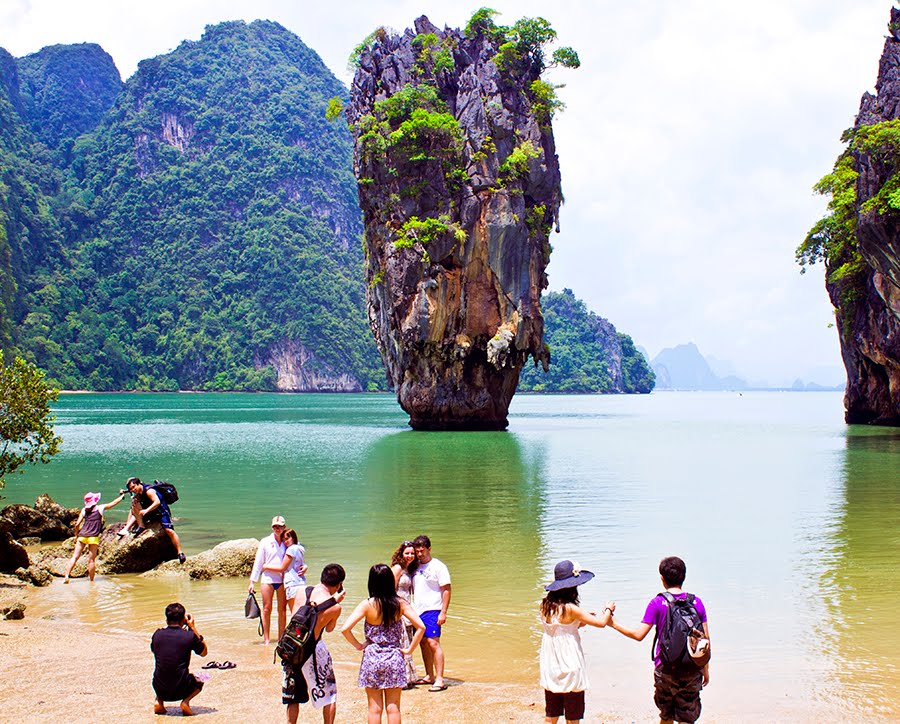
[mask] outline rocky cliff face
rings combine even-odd
[[[550,120],[556,97],[539,80],[541,65],[531,54],[514,52],[508,39],[486,27],[470,29],[469,37],[457,30],[439,30],[423,16],[400,36],[380,30],[361,53],[346,114],[356,139],[354,163],[365,220],[369,319],[390,378],[414,429],[503,429],[522,366],[530,355],[547,364],[539,296],[547,283],[545,272],[551,250],[547,241],[561,202],[560,175]]]
[[[828,261],[829,274],[827,288],[836,310],[843,357],[848,377],[845,399],[846,422],[900,425],[900,205],[889,198],[895,191],[900,170],[900,148],[894,135],[900,122],[900,11],[894,7],[880,65],[875,95],[864,93],[850,143],[854,171],[858,173],[855,184],[856,198],[856,250],[863,261],[852,275],[833,273],[853,264],[851,249]]]

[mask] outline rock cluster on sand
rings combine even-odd
[[[73,522],[78,518],[79,510],[66,508],[59,505],[47,495],[42,495],[36,499],[34,507],[18,504],[9,505],[0,510],[0,572],[10,573],[22,568],[29,568],[29,558],[24,546],[25,538],[30,543],[43,541],[64,540],[71,535]]]
[[[179,564],[175,547],[161,527],[149,530],[134,538],[130,535],[123,538],[117,534],[124,528],[123,522],[107,526],[100,538],[97,568],[99,574],[147,573],[151,575],[180,575],[202,580],[220,577],[240,577],[249,575],[259,542],[255,539],[243,539],[226,541],[187,559],[186,564]],[[76,538],[68,536],[72,523],[62,523],[77,518],[78,510],[62,508],[45,495],[38,498],[34,508],[22,505],[7,506],[0,513],[0,570],[14,574],[22,581],[38,586],[45,586],[55,577],[62,577],[75,548]],[[29,556],[24,547],[15,539],[24,533],[45,536],[59,535],[60,530],[68,531],[60,545],[43,549]],[[83,554],[69,576],[76,578],[87,576],[87,555]]]
[[[529,357],[547,364],[540,302],[550,250],[548,239],[562,199],[559,168],[550,121],[553,109],[547,84],[540,85],[541,64],[525,54],[498,61],[503,38],[482,29],[468,36],[458,30],[438,29],[424,16],[400,36],[380,29],[361,53],[346,113],[356,141],[354,165],[365,222],[367,301],[371,326],[399,401],[416,429],[503,429],[521,369]]]

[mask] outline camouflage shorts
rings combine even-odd
[[[702,674],[699,670],[686,672],[667,672],[658,667],[654,673],[654,682],[655,686],[654,701],[659,710],[661,719],[689,723],[695,722],[699,718],[701,710],[700,693],[702,685]]]

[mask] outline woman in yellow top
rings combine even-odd
[[[98,505],[101,494],[89,492],[84,497],[85,506],[81,510],[75,525],[76,542],[74,551],[65,573],[64,583],[68,585],[70,574],[85,548],[89,549],[88,566],[88,574],[90,581],[94,580],[100,535],[105,527],[103,516],[106,509],[113,507],[120,503],[124,497],[124,493],[120,495],[110,503],[106,505]]]

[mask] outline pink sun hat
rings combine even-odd
[[[94,492],[88,492],[84,497],[84,502],[86,507],[92,507],[96,505],[99,501],[101,497],[101,492],[92,493]]]

